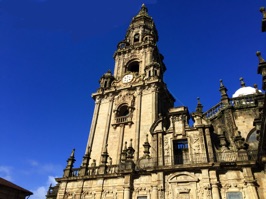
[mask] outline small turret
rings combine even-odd
[[[260,8],[260,12],[261,12],[263,16],[262,23],[262,32],[265,32],[266,30],[266,12],[264,7],[262,7]]]
[[[221,100],[224,105],[230,104],[229,103],[229,98],[227,94],[227,89],[224,85],[222,79],[220,79],[220,89],[219,89],[221,96]]]
[[[74,156],[75,152],[75,149],[73,149],[70,156],[67,161],[67,165],[65,169],[64,170],[64,175],[62,176],[67,177],[71,177],[72,175],[72,171],[75,160],[76,161]]]
[[[128,148],[127,149],[127,158],[132,160],[134,157],[134,153],[135,151],[133,147],[132,146],[132,141],[134,140],[130,139],[130,143]]]
[[[246,87],[243,77],[240,77],[240,80],[239,78],[242,89],[244,87]]]
[[[262,58],[261,53],[260,51],[257,51],[256,54],[259,60],[258,68],[257,72],[262,75],[262,86],[263,90],[266,90],[266,61]]]
[[[115,78],[113,76],[110,70],[108,70],[101,78],[99,81],[100,85],[101,88],[103,89],[107,89],[111,87],[111,84]]]
[[[192,113],[192,118],[194,122],[194,126],[201,125],[202,125],[203,108],[203,106],[200,101],[200,99],[201,98],[197,97],[197,104],[196,111]]]
[[[146,140],[143,145],[144,149],[144,156],[145,158],[149,158],[150,157],[149,153],[150,155],[150,151],[149,151],[151,146],[150,145],[148,139],[148,133],[146,136]]]
[[[88,149],[83,157],[83,159],[80,169],[79,175],[81,176],[85,176],[86,174],[89,163],[90,157],[90,147],[88,147]]]

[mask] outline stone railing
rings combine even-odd
[[[256,96],[258,95],[245,95],[247,96],[243,96],[234,98],[230,98],[229,101],[229,106],[232,106],[236,108],[242,108],[254,106],[257,104],[255,104]],[[206,118],[210,119],[214,117],[218,114],[225,108],[228,106],[226,106],[221,102],[214,106],[203,114]]]
[[[118,123],[126,123],[132,120],[131,119],[129,116],[119,116],[121,117],[116,117],[115,119],[117,124]]]
[[[71,177],[72,176],[73,177],[74,176],[78,176],[79,174],[79,168],[76,168],[72,169]]]
[[[224,152],[220,152],[216,153],[216,156],[217,162],[236,162],[249,161],[253,161],[257,160],[258,151],[256,150],[249,150],[251,151],[246,151],[230,152],[232,151]]]
[[[104,174],[105,175],[115,174],[119,172],[119,165],[107,165],[106,170]],[[99,166],[95,167],[88,167],[88,170],[87,171],[86,176],[94,176],[99,174]],[[79,172],[80,168],[75,168],[73,169],[72,170],[71,176],[73,177],[78,176],[79,176]]]
[[[255,104],[255,96],[253,95],[246,95],[248,96],[244,96],[235,98],[231,98],[230,100],[230,104],[235,107],[245,107],[254,106]]]
[[[220,103],[219,103],[204,113],[204,116],[207,118],[211,118],[215,116],[222,110],[223,110],[224,106],[225,107],[222,103],[221,101]]]
[[[208,162],[206,154],[191,154],[185,153],[181,155],[175,155],[174,158],[174,163],[175,165],[180,164],[191,164],[200,163],[204,163]]]
[[[194,164],[212,162],[235,162],[252,161],[256,161],[257,159],[258,151],[256,150],[252,150],[248,151],[242,151],[234,152],[230,151],[226,152],[220,152],[216,153],[216,158],[213,157],[213,154],[208,154],[209,156],[208,158],[206,154],[200,154],[202,153],[196,154],[190,154],[186,153],[181,155],[175,155],[174,158],[174,165],[190,164]]]
[[[126,124],[131,125],[133,123],[132,120],[132,114],[129,114],[129,115],[117,117],[114,118],[114,122],[112,124],[113,127],[115,128],[121,124],[125,124],[126,126]]]

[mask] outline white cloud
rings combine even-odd
[[[37,161],[33,160],[29,160],[30,165],[33,166],[38,166],[39,164]]]
[[[7,166],[0,166],[0,176],[5,179],[9,181],[11,181],[12,180],[11,173],[12,168]]]
[[[48,180],[47,183],[48,185],[52,184],[52,186],[56,185],[58,183],[55,181],[55,177],[53,176],[48,176]]]
[[[44,199],[47,192],[47,187],[42,186],[40,187],[39,187],[35,190],[31,191],[33,192],[33,195],[29,198],[34,199]]]
[[[49,187],[52,183],[52,187],[53,186],[57,184],[55,180],[55,177],[53,176],[48,176],[48,179],[45,185],[43,186],[37,187],[37,189],[33,190],[32,189],[33,195],[29,198],[34,199],[45,199],[45,196],[47,193]]]

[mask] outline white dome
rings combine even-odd
[[[256,89],[252,87],[248,87],[250,86],[246,87],[242,87],[237,90],[233,95],[232,97],[234,98],[248,95],[254,94],[256,93]],[[261,92],[260,89],[259,92]]]

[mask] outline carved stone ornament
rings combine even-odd
[[[122,93],[118,95],[115,99],[115,103],[116,109],[122,104],[128,104],[128,106],[133,107],[135,103],[135,98],[133,94],[132,93],[128,93],[128,92],[126,93]]]
[[[84,191],[81,196],[81,199],[85,199],[87,196],[92,199],[96,199],[95,198],[96,193],[93,191]]]

